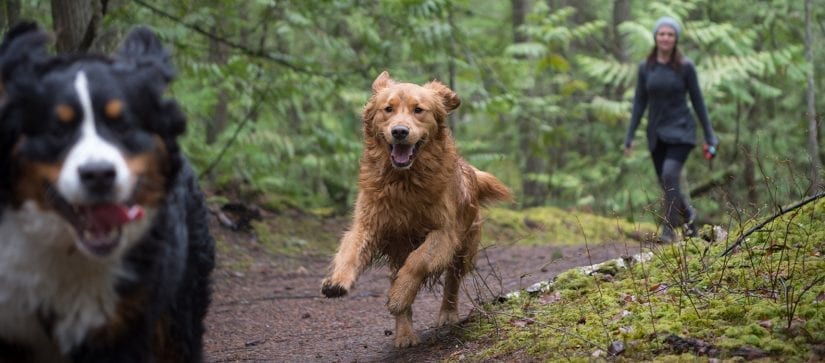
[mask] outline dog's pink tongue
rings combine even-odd
[[[108,230],[142,218],[144,213],[142,207],[138,206],[133,206],[128,209],[125,205],[119,204],[106,203],[104,204],[97,204],[86,208],[85,212],[91,225],[91,229],[98,230]]]
[[[392,155],[394,162],[402,164],[409,162],[412,155],[413,149],[413,145],[395,144],[392,149],[391,155]]]

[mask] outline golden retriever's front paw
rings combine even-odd
[[[397,348],[404,348],[414,346],[419,344],[419,339],[418,335],[414,332],[402,333],[398,333],[395,338],[394,343]]]
[[[458,312],[454,310],[441,310],[439,314],[437,321],[437,326],[441,326],[454,324],[458,322],[459,320]]]
[[[326,298],[335,298],[344,296],[348,293],[348,289],[336,283],[330,282],[332,281],[324,280],[322,284],[321,291]]]

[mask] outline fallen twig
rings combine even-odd
[[[723,257],[729,254],[732,250],[740,245],[744,241],[746,237],[760,229],[777,218],[785,214],[793,211],[805,205],[821,198],[825,196],[825,192],[821,192],[795,204],[786,209],[782,209],[777,213],[760,223],[750,229],[741,236],[732,244],[726,248],[726,250],[719,257]]]

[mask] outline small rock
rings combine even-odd
[[[540,229],[542,228],[542,224],[539,222],[526,217],[523,220],[525,226],[531,229],[535,230]]]
[[[598,358],[606,356],[606,352],[600,349],[598,349],[593,352],[592,351],[591,357],[594,358]]]
[[[535,321],[535,320],[531,318],[525,318],[523,319],[515,319],[510,321],[510,323],[514,326],[518,327],[523,328],[536,322]]]
[[[561,300],[561,294],[558,290],[554,292],[549,294],[545,294],[541,296],[538,300],[541,305],[545,305],[557,302]]]
[[[714,226],[713,229],[713,240],[714,242],[718,241],[722,241],[726,240],[728,236],[728,232],[723,228],[720,226]]]
[[[532,294],[540,292],[544,290],[548,287],[549,287],[549,282],[547,281],[543,281],[534,284],[525,288],[525,291]]]
[[[608,352],[611,356],[615,356],[620,354],[624,352],[625,351],[625,347],[623,342],[619,341],[613,341],[608,348]]]
[[[622,296],[620,303],[624,304],[627,303],[633,303],[637,302],[637,298],[634,295],[628,294],[623,293]]]
[[[264,341],[262,340],[256,340],[254,341],[250,341],[245,343],[245,347],[249,347],[256,346],[262,343]]]
[[[758,348],[751,346],[747,345],[739,348],[731,352],[731,355],[734,356],[742,357],[747,360],[753,360],[766,357],[769,355],[765,351]]]

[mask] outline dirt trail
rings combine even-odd
[[[440,287],[420,292],[413,307],[415,328],[422,337],[420,346],[397,350],[393,345],[394,320],[385,307],[385,294],[389,285],[385,268],[373,269],[362,275],[351,295],[338,299],[326,299],[320,294],[319,285],[329,260],[327,256],[290,257],[274,256],[256,247],[247,234],[233,234],[226,243],[236,243],[247,249],[253,261],[243,273],[233,271],[225,254],[218,254],[219,266],[214,275],[214,297],[206,323],[205,349],[207,362],[261,361],[266,362],[430,362],[473,347],[466,345],[451,334],[449,328],[433,329],[440,301]],[[466,317],[473,307],[473,300],[485,300],[549,278],[569,268],[600,262],[623,255],[638,253],[639,247],[616,243],[607,243],[593,246],[563,247],[544,246],[538,247],[502,246],[488,248],[479,254],[476,272],[465,280],[460,301],[460,317]]]

